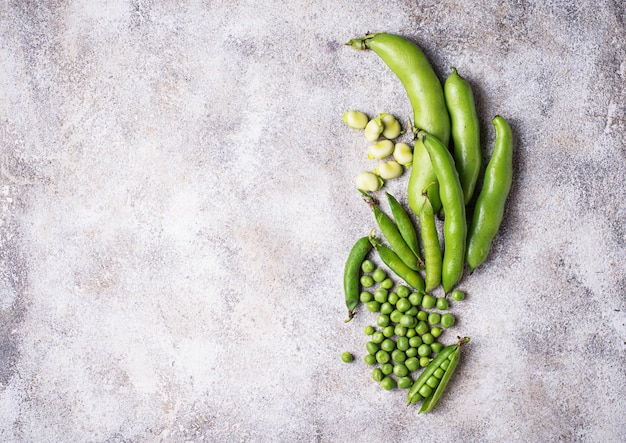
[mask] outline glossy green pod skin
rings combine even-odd
[[[464,198],[458,174],[451,154],[444,144],[435,137],[421,130],[418,135],[424,144],[429,154],[440,185],[440,194],[443,207],[445,211],[444,228],[444,251],[442,263],[442,285],[445,293],[449,292],[459,281],[463,273],[465,258],[467,227]]]
[[[384,245],[374,238],[370,238],[370,241],[377,252],[383,263],[410,286],[418,292],[423,293],[424,291],[424,281],[420,273],[408,267],[398,256],[394,251]]]
[[[348,319],[345,321],[350,321],[354,315],[354,311],[359,302],[359,295],[360,283],[359,279],[360,275],[361,264],[373,247],[367,236],[359,239],[352,247],[345,265],[344,272],[344,289],[345,301],[348,312]]]
[[[427,197],[419,213],[420,227],[420,231],[424,253],[425,271],[425,291],[430,292],[439,286],[441,282],[442,268],[442,255],[435,218],[435,214],[428,198]]]
[[[461,348],[470,341],[470,337],[458,337],[458,342],[444,348],[428,365],[412,386],[407,395],[407,405],[413,404],[423,399],[424,401],[419,412],[428,412],[434,407],[441,396],[453,374],[460,359]],[[420,390],[427,381],[446,360],[450,361],[443,376],[439,382],[433,393],[424,399],[419,393]]]
[[[449,357],[450,363],[433,394],[424,400],[420,409],[419,413],[425,413],[431,411],[437,403],[451,378],[454,373],[460,359],[460,346]]]
[[[415,128],[424,130],[434,135],[447,145],[450,138],[450,120],[445,101],[442,85],[425,54],[416,44],[400,36],[386,33],[367,34],[364,38],[350,40],[349,45],[356,50],[372,49],[396,75],[404,86],[413,110],[413,124]],[[414,213],[418,215],[424,200],[423,192],[427,185],[436,180],[428,157],[425,153],[422,144],[416,141],[414,148],[414,158],[408,188],[408,195],[409,205]],[[434,208],[437,213],[440,205],[436,185],[428,188],[428,195]]]
[[[423,261],[420,255],[418,236],[417,231],[409,215],[404,208],[393,195],[387,192],[386,194],[391,211],[399,231],[406,243],[418,260],[419,269],[423,268]]]
[[[438,213],[442,207],[440,196],[439,185],[430,157],[423,143],[420,139],[415,139],[414,144],[413,161],[407,189],[407,193],[410,209],[418,216],[427,197],[436,213]]]
[[[471,223],[468,232],[466,257],[465,258],[471,272],[486,260],[488,255],[492,242],[500,227],[504,215],[505,205],[511,188],[513,171],[512,163],[513,159],[513,137],[511,128],[507,121],[501,116],[496,116],[492,122],[496,132],[496,137],[494,149],[485,171],[482,187],[476,201]]]
[[[436,369],[440,367],[441,363],[445,360],[455,351],[459,348],[459,343],[451,345],[444,348],[426,367],[415,382],[414,382],[407,395],[407,404],[415,403],[422,397],[417,395],[419,390],[429,377],[433,374]]]
[[[382,233],[392,249],[404,263],[408,267],[413,270],[420,270],[420,261],[405,241],[398,227],[391,218],[376,205],[372,205],[376,221]]]
[[[447,78],[444,84],[444,94],[451,121],[451,134],[454,148],[453,155],[463,191],[466,206],[472,198],[480,171],[482,162],[482,157],[480,143],[480,131],[479,122],[471,86],[464,78],[459,75],[456,68],[452,67],[453,72]]]

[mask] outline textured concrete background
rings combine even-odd
[[[13,1],[0,2],[0,440],[8,442],[395,441],[626,441],[626,185],[626,37],[622,1],[504,1],[486,7],[482,1],[251,1],[103,0]],[[493,143],[492,117],[499,113],[508,118],[516,134],[515,179],[504,223],[487,263],[461,283],[469,298],[453,306],[459,320],[444,342],[461,333],[472,337],[456,376],[435,412],[422,417],[404,406],[405,392],[385,392],[370,379],[370,368],[363,363],[365,337],[361,329],[374,318],[362,309],[353,323],[345,324],[341,271],[351,244],[373,226],[372,216],[353,187],[353,175],[368,167],[363,136],[345,127],[339,118],[346,109],[397,113],[405,123],[411,109],[400,83],[373,53],[353,51],[342,44],[369,31],[399,32],[422,46],[442,79],[454,64],[474,86],[487,155]],[[387,187],[404,202],[405,176]],[[358,360],[349,366],[338,359],[345,349],[354,352]]]

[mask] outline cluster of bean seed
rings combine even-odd
[[[367,355],[363,358],[367,365],[381,365],[373,369],[372,378],[380,383],[384,389],[389,390],[396,388],[409,389],[413,384],[412,374],[430,363],[433,355],[438,354],[444,347],[437,339],[442,335],[443,330],[452,327],[455,323],[455,317],[449,312],[440,313],[431,310],[447,311],[450,305],[446,298],[437,298],[432,295],[413,291],[408,286],[395,284],[382,267],[376,267],[372,260],[367,259],[361,263],[360,284],[362,288],[359,299],[371,313],[377,313],[376,325],[366,325],[364,333],[371,338],[366,344]],[[456,290],[451,295],[452,300],[461,301],[466,297],[462,291]],[[346,356],[349,362],[352,359]]]
[[[391,113],[382,113],[378,116],[371,119],[364,113],[356,110],[349,110],[343,114],[342,119],[351,129],[364,130],[365,139],[373,144],[369,145],[367,152],[368,159],[383,160],[371,171],[365,171],[358,174],[355,179],[357,189],[364,191],[377,191],[384,185],[385,181],[400,177],[406,168],[411,166],[413,158],[413,148],[405,142],[394,142],[403,132],[400,122]],[[384,159],[393,156],[393,161]]]

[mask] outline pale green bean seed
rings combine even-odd
[[[384,185],[384,180],[378,175],[371,172],[362,172],[356,175],[355,182],[356,186],[359,190],[368,192],[373,192],[378,190]]]
[[[388,161],[382,162],[376,166],[373,172],[377,175],[384,180],[389,180],[394,179],[399,177],[403,174],[404,170],[403,166],[394,160],[390,160]]]
[[[362,113],[363,112],[353,110],[349,110],[343,114],[342,119],[346,125],[353,129],[358,129],[356,130],[364,129],[368,123],[369,119],[366,114]]]
[[[449,304],[448,300],[442,297],[436,299],[436,308],[443,311],[448,309],[449,308]]]
[[[394,143],[390,140],[381,140],[374,144],[369,146],[367,156],[368,159],[381,159],[389,156],[393,153],[394,149]]]
[[[380,115],[380,117],[384,128],[382,134],[384,138],[390,139],[394,139],[398,137],[402,133],[402,129],[400,124],[398,120],[392,114],[384,113]]]
[[[387,302],[388,292],[388,290],[383,288],[378,288],[374,293],[374,300],[375,300],[382,304],[383,303]]]
[[[413,148],[409,145],[403,142],[395,143],[393,154],[394,159],[400,164],[409,168],[412,164],[413,158]]]
[[[368,365],[374,365],[376,362],[376,358],[374,355],[368,354],[363,358],[364,362]]]
[[[384,128],[382,122],[380,118],[377,117],[372,119],[366,124],[364,134],[366,139],[370,142],[376,142],[381,135]]]

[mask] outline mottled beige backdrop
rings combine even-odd
[[[472,442],[626,442],[626,185],[626,8],[621,1],[375,1],[63,0],[29,1],[0,1],[0,440],[4,442]],[[363,327],[375,318],[361,307],[354,321],[346,324],[342,288],[343,266],[351,245],[374,226],[374,219],[352,184],[355,174],[370,167],[363,136],[342,124],[341,113],[352,108],[369,113],[394,112],[406,126],[412,110],[400,83],[373,52],[356,52],[343,44],[370,31],[398,32],[421,46],[443,80],[454,66],[473,84],[487,158],[495,137],[490,120],[498,113],[508,118],[515,133],[515,177],[503,224],[487,262],[460,284],[469,296],[452,307],[458,323],[441,338],[448,344],[459,334],[473,337],[454,378],[434,413],[417,416],[417,408],[405,408],[405,391],[385,392],[371,379],[365,356]],[[406,175],[385,187],[405,203]],[[353,352],[357,360],[348,366],[338,358],[342,351]]]

